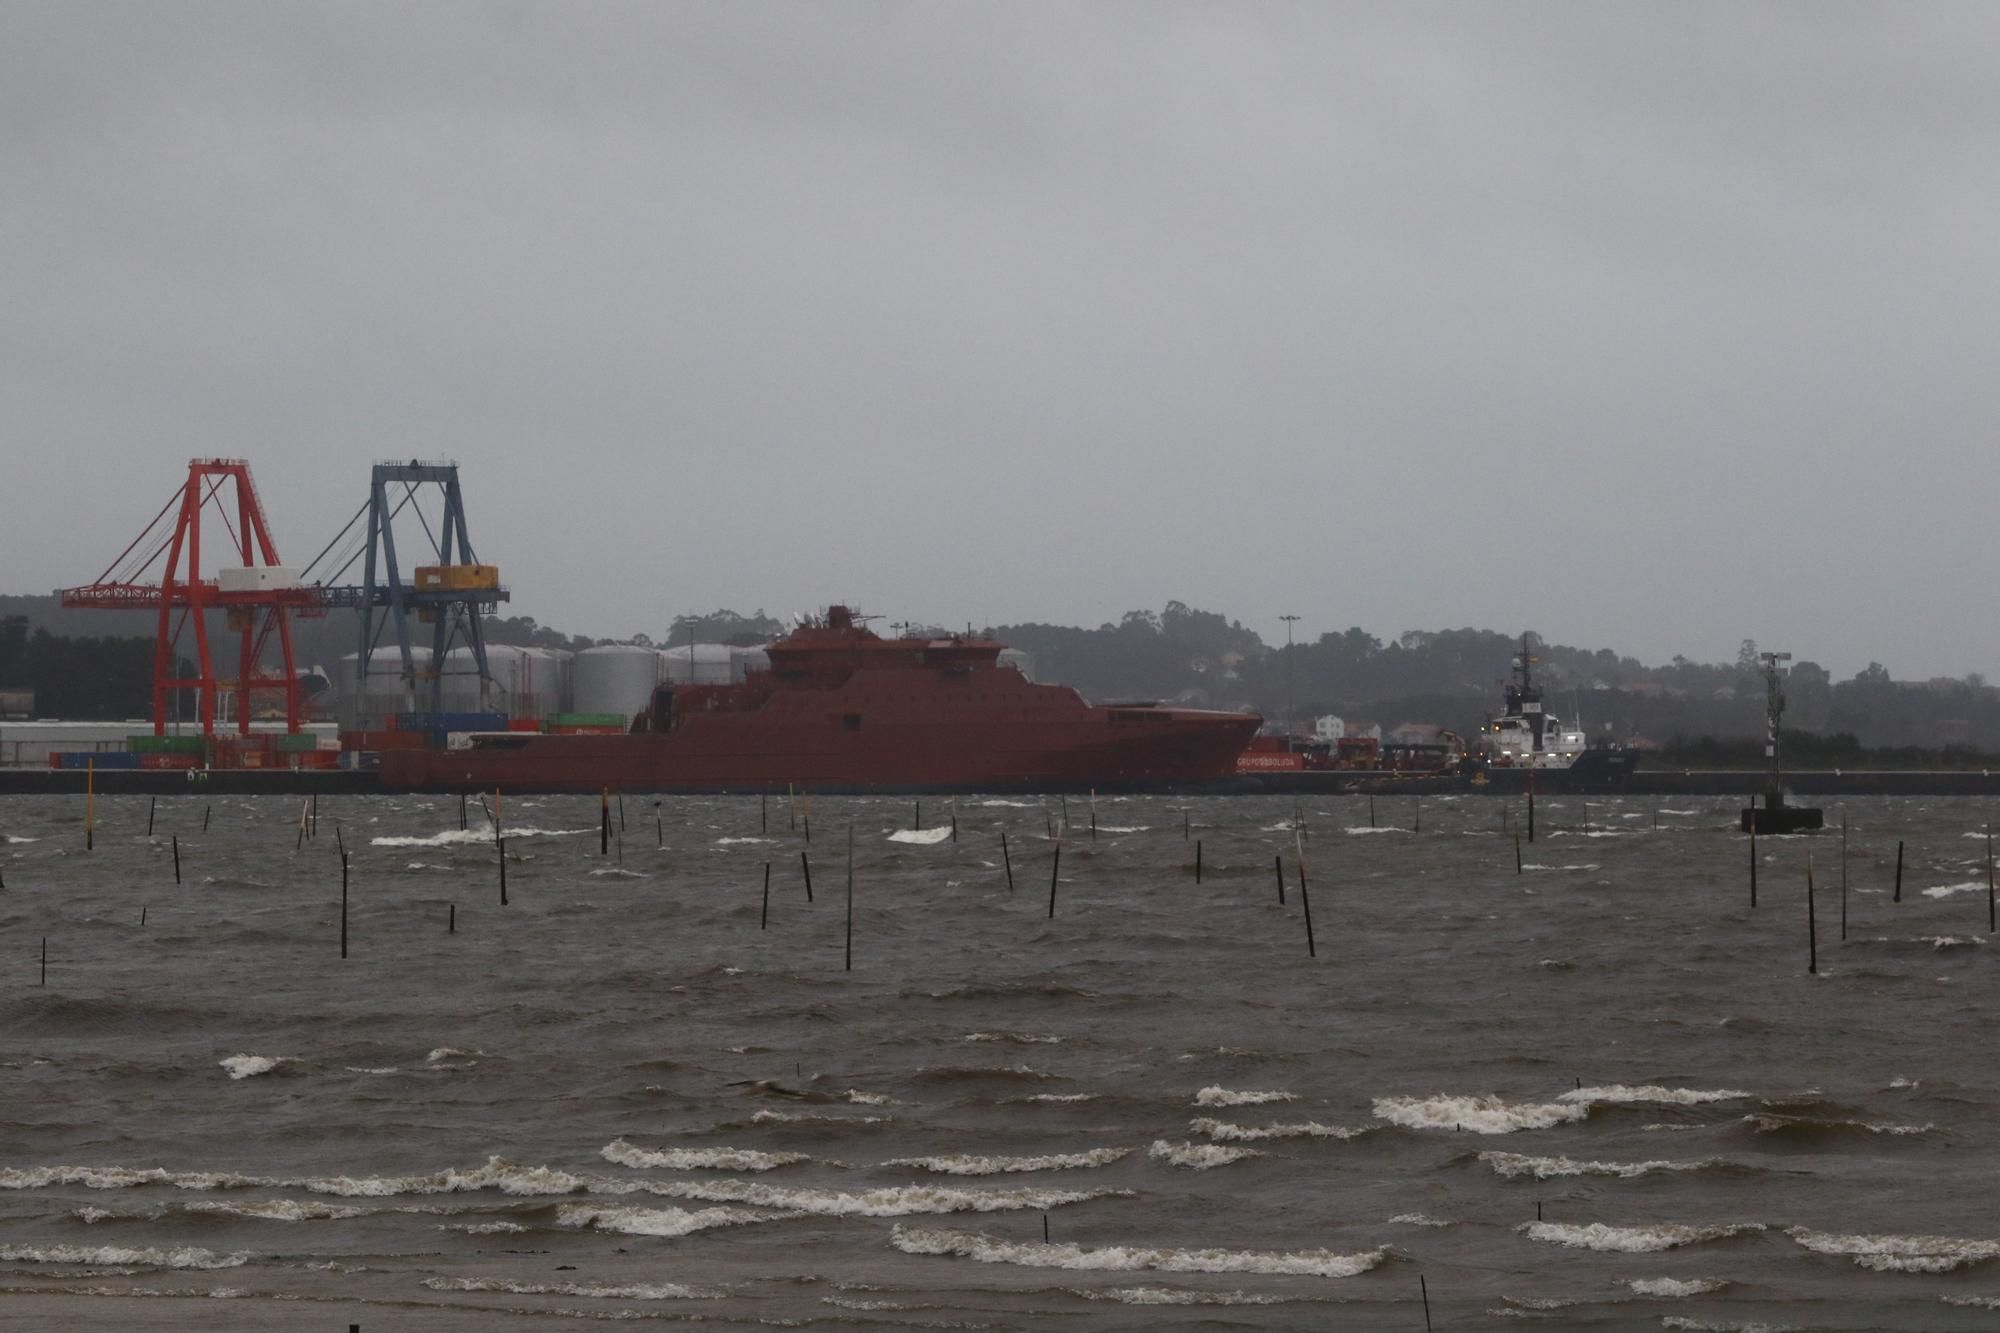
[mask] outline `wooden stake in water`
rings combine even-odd
[[[1309,957],[1316,957],[1316,950],[1307,882],[1306,864],[1301,844],[1298,850],[1299,891],[1302,905]]]
[[[1420,1285],[1420,1294],[1422,1298],[1427,1333],[1432,1333],[1432,1323],[1426,1283],[1424,1277],[1420,1273],[1419,1277]]]
[[[787,784],[786,804],[788,823],[788,831],[796,831],[797,827],[796,818],[796,804],[792,784]]]
[[[1067,809],[1066,794],[1059,794],[1059,800],[1061,804],[1061,823],[1064,834],[1066,835],[1072,830]]]
[[[205,806],[202,830],[205,834],[208,831],[210,818],[212,811],[212,805]]]
[[[1990,821],[1985,825],[1986,865],[1986,877],[1988,896],[1989,917],[1988,934],[1996,933],[1995,876],[1992,831]]]
[[[349,936],[348,921],[349,899],[349,869],[347,856],[343,855],[341,859],[341,904],[340,927],[340,957],[345,960],[349,955]]]
[[[1203,868],[1203,847],[1202,840],[1196,840],[1195,881],[1198,886],[1202,882]]]
[[[655,799],[656,825],[656,850],[664,850],[663,817],[661,811],[661,802]]]
[[[618,814],[618,831],[622,834],[626,829],[626,814],[622,791],[617,804]]]
[[[1001,848],[1003,855],[1003,865],[1009,892],[1014,892],[1014,881],[1011,869],[1011,859],[1006,832],[1003,828],[1001,835]]]
[[[1421,834],[1421,797],[1414,798],[1412,833]]]
[[[155,820],[157,797],[150,797],[149,802],[148,827],[147,834],[149,838],[153,835]]]
[[[809,861],[807,852],[801,851],[800,858],[806,898],[809,903],[813,902],[813,895]]]
[[[771,863],[767,860],[764,865],[762,900],[762,907],[760,917],[760,930],[766,929],[768,925],[768,918],[770,894]]]
[[[853,911],[853,889],[854,885],[853,864],[853,828],[850,822],[848,837],[846,873],[845,950],[844,971],[852,971]]]
[[[47,959],[48,955],[47,946],[47,939],[45,935],[41,940],[40,971],[40,985],[46,987]]]
[[[309,819],[310,801],[303,801],[298,825],[298,834],[295,846],[295,851],[302,849],[302,844],[306,834]]]
[[[455,903],[448,904],[448,934],[455,934]]]
[[[1813,868],[1811,855],[1808,851],[1806,869],[1808,910],[1809,956],[1809,974],[1817,974],[1816,924]]]
[[[1090,834],[1093,840],[1097,837],[1097,818],[1095,808],[1095,792],[1093,787],[1089,792],[1089,802]]]
[[[760,794],[760,834],[768,834],[768,794]],[[656,801],[656,810],[660,802]]]
[[[608,855],[611,825],[608,787],[601,790],[600,819],[600,855]]]
[[[94,759],[87,760],[86,795],[86,852],[94,849]]]
[[[507,871],[504,838],[496,835],[496,847],[498,854],[500,903],[503,907],[508,905],[507,878]]]
[[[1516,832],[1513,839],[1515,855],[1517,875],[1523,874],[1523,868],[1521,834]]]
[[[174,875],[176,885],[181,885],[182,879],[177,834],[172,837],[172,851]]]
[[[1057,887],[1061,847],[1060,840],[1055,845],[1052,860],[1048,914],[1049,919],[1055,918]]]
[[[921,800],[919,799],[913,802],[913,831],[922,831],[921,812]]]
[[[1282,855],[1277,853],[1274,857],[1274,870],[1276,882],[1278,902],[1281,906],[1285,905],[1285,880],[1282,868]]]
[[[468,827],[468,813],[467,796],[461,792],[459,811],[459,829],[464,832]]]
[[[1904,853],[1904,841],[1899,840],[1898,845],[1894,884],[1893,901],[1899,903],[1901,899]]]
[[[1375,798],[1371,793],[1368,799],[1369,817],[1369,827],[1372,829],[1376,827],[1376,821]]]
[[[1753,822],[1750,838],[1750,880],[1750,906],[1754,909],[1757,905],[1757,867],[1756,832]]]
[[[1190,817],[1188,809],[1184,806],[1183,811],[1183,833],[1184,841],[1188,840],[1191,832]]]

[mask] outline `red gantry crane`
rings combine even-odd
[[[297,571],[280,563],[245,460],[197,459],[190,461],[186,483],[117,559],[91,585],[59,590],[63,607],[158,611],[158,625],[153,682],[154,734],[166,734],[170,693],[177,689],[197,689],[203,735],[213,737],[219,691],[236,695],[235,721],[238,734],[249,734],[253,690],[282,690],[288,732],[300,731],[301,703],[289,622],[290,612],[324,613],[318,591],[301,585]],[[235,677],[220,680],[214,668],[206,612],[221,609],[229,633],[240,639]],[[204,579],[201,568],[203,518],[216,513],[228,535],[226,561]],[[175,643],[191,623],[194,635],[196,676],[182,679],[176,671]],[[265,672],[258,665],[274,633],[282,656],[282,673]]]

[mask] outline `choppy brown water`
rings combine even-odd
[[[960,800],[958,843],[908,844],[908,801],[818,800],[809,905],[782,801],[761,841],[757,800],[675,799],[660,806],[628,797],[622,859],[599,856],[595,800],[508,801],[510,905],[502,909],[483,815],[461,836],[455,798],[322,801],[318,837],[295,851],[296,803],[240,799],[162,802],[149,840],[144,797],[100,801],[95,852],[83,853],[80,798],[0,802],[0,924],[0,1322],[29,1327],[536,1329],[604,1318],[877,1327],[1422,1327],[1421,1274],[1437,1329],[1511,1328],[1522,1316],[1565,1328],[1985,1329],[2000,1317],[1992,1011],[1982,802],[1850,800],[1849,939],[1841,943],[1839,835],[1761,841],[1760,907],[1749,909],[1746,843],[1717,801],[1613,802],[1546,802],[1521,875],[1495,800],[1425,801],[1421,833],[1368,829],[1365,800],[1308,801],[1303,809],[1318,957],[1307,957],[1288,797],[1187,802],[1206,871],[1198,887],[1176,800],[1099,800],[1097,839],[1072,799],[1054,920],[1048,919],[1051,803]],[[339,959],[337,826],[351,854],[351,953]],[[1807,975],[1806,854],[1816,860],[1821,975]],[[846,834],[854,829],[854,971],[843,972]],[[1904,901],[1889,898],[1897,839],[1908,842]],[[1382,824],[1411,822],[1409,802],[1377,801]],[[1006,829],[1018,887],[1007,892],[997,835]],[[169,835],[181,836],[185,885],[172,885]],[[759,930],[764,862],[772,862],[769,929]]]

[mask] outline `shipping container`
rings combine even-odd
[[[280,752],[289,752],[312,751],[318,748],[319,737],[310,733],[281,733],[274,738],[273,748]]]
[[[145,753],[138,756],[140,769],[149,770],[190,770],[201,767],[201,756],[193,754],[175,753]]]
[[[500,731],[506,729],[507,719],[504,713],[486,712],[402,712],[395,716],[395,730],[421,732],[470,731]]]
[[[616,713],[587,713],[574,712],[554,714],[549,720],[551,728],[558,726],[569,727],[612,727],[622,731],[628,727],[629,719],[624,715]]]

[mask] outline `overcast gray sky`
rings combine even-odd
[[[475,544],[515,589],[515,609],[579,633],[657,632],[673,611],[727,606],[787,613],[842,599],[897,619],[1095,623],[1174,598],[1239,617],[1278,643],[1289,611],[1302,634],[1473,625],[1665,658],[1727,659],[1746,636],[1850,674],[1876,657],[1900,677],[2000,670],[1990,591],[2000,415],[2000,5],[1830,3],[907,3],[0,3],[0,402],[5,434],[0,591],[39,591],[92,578],[159,507],[197,453],[249,457],[285,556],[303,563],[362,500],[372,459],[451,456],[463,464]]]

